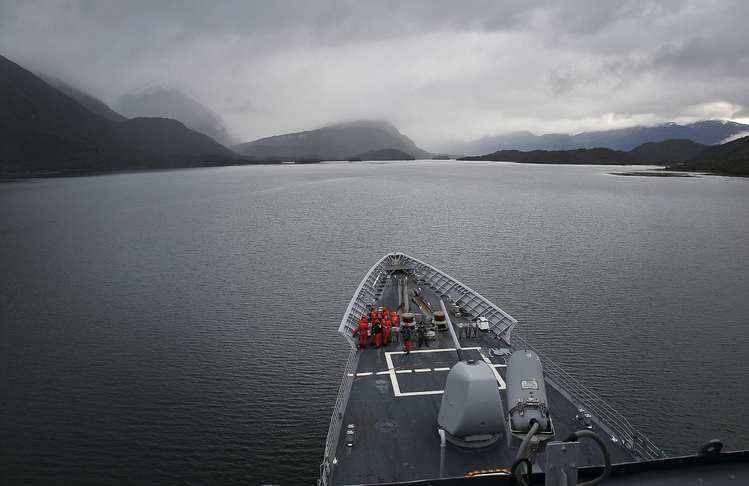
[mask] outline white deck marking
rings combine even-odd
[[[410,354],[422,353],[445,352],[456,351],[456,348],[437,348],[435,349],[426,349],[414,350],[410,351]],[[396,351],[392,352],[386,352],[385,355],[407,354],[404,351]],[[480,350],[480,347],[462,347],[461,350]]]
[[[487,363],[491,369],[496,378],[499,385],[499,390],[506,390],[506,384],[497,370],[495,365],[491,361],[488,357],[485,356],[481,350],[478,351],[482,357],[483,361]]]
[[[410,392],[401,392],[396,374],[409,373],[413,372],[418,373],[449,371],[451,367],[444,367],[431,369],[429,368],[395,370],[392,359],[392,355],[398,355],[407,354],[403,351],[396,351],[392,352],[385,352],[385,357],[389,370],[377,372],[376,374],[389,374],[395,397],[419,396],[443,394],[445,390],[434,390]],[[477,350],[481,356],[483,361],[489,365],[497,380],[499,390],[506,390],[506,384],[497,370],[497,368],[505,368],[506,365],[492,363],[490,359],[485,356],[480,347],[465,347],[461,350]],[[414,350],[409,353],[422,353],[445,352],[455,351],[457,348],[439,348],[437,349]]]
[[[369,376],[373,374],[372,372],[363,372],[361,373],[357,373],[356,376],[359,377]]]
[[[389,352],[386,352],[385,355],[386,363],[387,363],[390,374],[391,385],[392,385],[394,396],[400,396],[400,390],[396,375],[393,364],[392,359]]]
[[[401,393],[397,396],[413,396],[428,395],[443,394],[445,390],[432,390],[432,391],[410,392]]]
[[[410,396],[432,395],[444,393],[444,390],[436,390],[416,392],[401,392],[397,378],[395,373],[410,373],[414,370],[394,370],[392,359],[392,355],[398,355],[407,354],[403,351],[395,351],[393,352],[385,352],[385,357],[390,375],[393,392],[395,397]],[[456,351],[456,348],[436,348],[438,349],[416,350],[410,351],[410,353],[423,353],[446,352]],[[469,347],[461,349],[465,350],[480,350],[480,347]],[[430,369],[422,369],[426,371],[415,370],[419,373],[428,371]]]

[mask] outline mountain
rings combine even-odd
[[[688,140],[680,139],[682,140],[668,140],[660,142],[649,142],[638,146],[629,152],[630,159],[641,163],[652,164],[660,164],[686,161],[692,159],[705,150],[708,146]]]
[[[414,160],[414,156],[412,155],[396,149],[381,149],[379,150],[375,150],[362,153],[349,158],[349,160],[376,161],[401,160]]]
[[[269,137],[238,145],[234,147],[237,152],[243,155],[259,158],[286,160],[317,158],[328,160],[345,160],[355,154],[386,149],[395,149],[417,158],[428,158],[430,154],[416,146],[412,140],[398,131],[396,127],[386,121],[372,120],[361,120],[352,122],[336,124],[318,129]]]
[[[732,175],[749,176],[749,136],[746,136],[720,145],[707,148],[698,155],[687,161],[670,165],[667,169],[674,170],[704,171]]]
[[[723,120],[707,120],[684,125],[669,123],[653,126],[638,126],[619,129],[585,132],[574,134],[554,134],[536,135],[526,131],[481,138],[469,142],[455,143],[439,147],[441,151],[449,153],[484,154],[504,149],[527,150],[567,150],[579,148],[591,148],[600,147],[628,151],[642,144],[673,139],[687,139],[703,145],[719,144],[730,137],[749,132],[749,125]]]
[[[237,155],[207,136],[189,129],[175,120],[138,118],[119,122],[97,115],[72,98],[6,58],[0,56],[0,174],[30,174],[46,171],[68,171],[143,168],[167,168],[235,163]]]
[[[458,159],[470,161],[474,160],[530,163],[612,165],[621,164],[668,165],[666,169],[673,170],[700,171],[713,172],[731,175],[749,176],[749,136],[719,145],[703,145],[687,140],[668,140],[661,142],[649,142],[641,145],[628,152],[611,150],[607,148],[579,149],[556,151],[535,150],[531,151],[503,150],[480,156],[471,156]]]
[[[503,150],[481,156],[471,156],[458,159],[468,161],[476,160],[493,161],[501,161],[527,163],[573,164],[613,165],[630,163],[628,152],[612,150],[607,148],[594,148],[592,149],[579,149],[563,151],[557,151],[535,150],[531,151]]]
[[[236,142],[228,132],[221,117],[211,110],[178,90],[158,87],[134,93],[123,95],[117,100],[116,107],[117,111],[128,117],[158,117],[178,120],[191,129],[206,134],[222,144],[230,145]]]
[[[52,86],[76,101],[91,112],[109,120],[117,122],[126,120],[126,118],[113,110],[106,104],[100,100],[86,93],[75,88],[59,79],[45,76],[42,76],[42,79]]]

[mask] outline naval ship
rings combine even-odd
[[[718,439],[704,444],[695,456],[664,458],[664,451],[596,393],[561,368],[515,332],[516,320],[470,287],[425,262],[402,253],[391,253],[378,260],[364,276],[346,310],[338,330],[351,347],[333,410],[318,480],[318,486],[394,484],[477,484],[487,482],[508,484],[593,485],[605,479],[607,484],[692,484],[697,477],[701,484],[747,484],[733,479],[749,479],[749,451],[725,453]],[[380,330],[379,317],[393,315],[387,342],[371,333]]]

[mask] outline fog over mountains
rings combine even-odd
[[[273,136],[238,145],[234,147],[239,154],[261,159],[285,159],[289,160],[302,159],[338,160],[352,158],[361,158],[362,154],[389,149],[405,153],[412,158],[429,158],[431,154],[417,146],[412,140],[402,133],[391,123],[381,120],[359,120],[322,127],[318,129]],[[387,155],[379,152],[378,157]]]
[[[447,143],[439,146],[442,151],[453,154],[480,155],[500,150],[565,150],[602,147],[614,150],[629,151],[644,143],[676,139],[687,139],[705,145],[718,144],[733,138],[749,134],[749,125],[723,120],[706,120],[684,125],[669,123],[652,126],[637,126],[618,129],[584,132],[576,134],[557,133],[537,135],[527,131],[523,131],[483,138],[471,141]]]
[[[117,100],[115,108],[118,112],[127,117],[159,117],[176,119],[192,129],[208,135],[222,144],[229,145],[238,142],[229,133],[221,117],[209,108],[176,89],[161,87],[154,87],[122,95]]]
[[[230,150],[205,133],[210,132],[230,140],[221,120],[214,112],[175,90],[157,89],[122,96],[117,105],[120,114],[95,97],[57,79],[44,80],[9,60],[0,56],[0,143],[0,172],[8,174],[32,174],[47,171],[68,171],[190,167],[248,163],[275,163],[285,161],[311,162],[325,160],[394,160],[431,158],[435,155],[423,149],[391,123],[384,120],[354,120],[310,130],[276,135],[236,145]],[[737,143],[725,143],[713,152],[707,148],[749,134],[749,125],[723,120],[708,120],[683,125],[670,123],[648,127],[640,126],[575,134],[553,134],[538,136],[526,131],[464,143],[463,152],[485,151],[476,159],[551,163],[682,164],[689,170],[712,170],[739,175],[745,173],[747,162],[746,137]],[[178,120],[162,116],[126,118],[122,115],[165,114],[178,116],[205,131],[190,128]]]
[[[70,96],[10,60],[0,56],[0,163],[0,173],[5,175],[102,170],[191,167],[233,163],[236,158],[235,154],[206,135],[189,129],[178,121],[164,118],[141,118],[112,120],[113,115],[101,116],[94,111],[103,109],[100,103],[84,98],[87,106],[76,100],[80,93]]]

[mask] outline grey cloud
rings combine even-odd
[[[178,1],[71,1],[57,2],[0,0],[0,53],[38,71],[67,80],[110,102],[125,93],[151,85],[177,88],[222,115],[231,131],[247,139],[358,117],[385,117],[425,146],[446,138],[471,138],[499,132],[526,129],[537,132],[594,129],[688,117],[702,111],[746,118],[749,101],[745,84],[749,73],[749,36],[745,24],[749,14],[749,1],[600,1],[595,0],[455,1],[232,1],[228,2]]]

